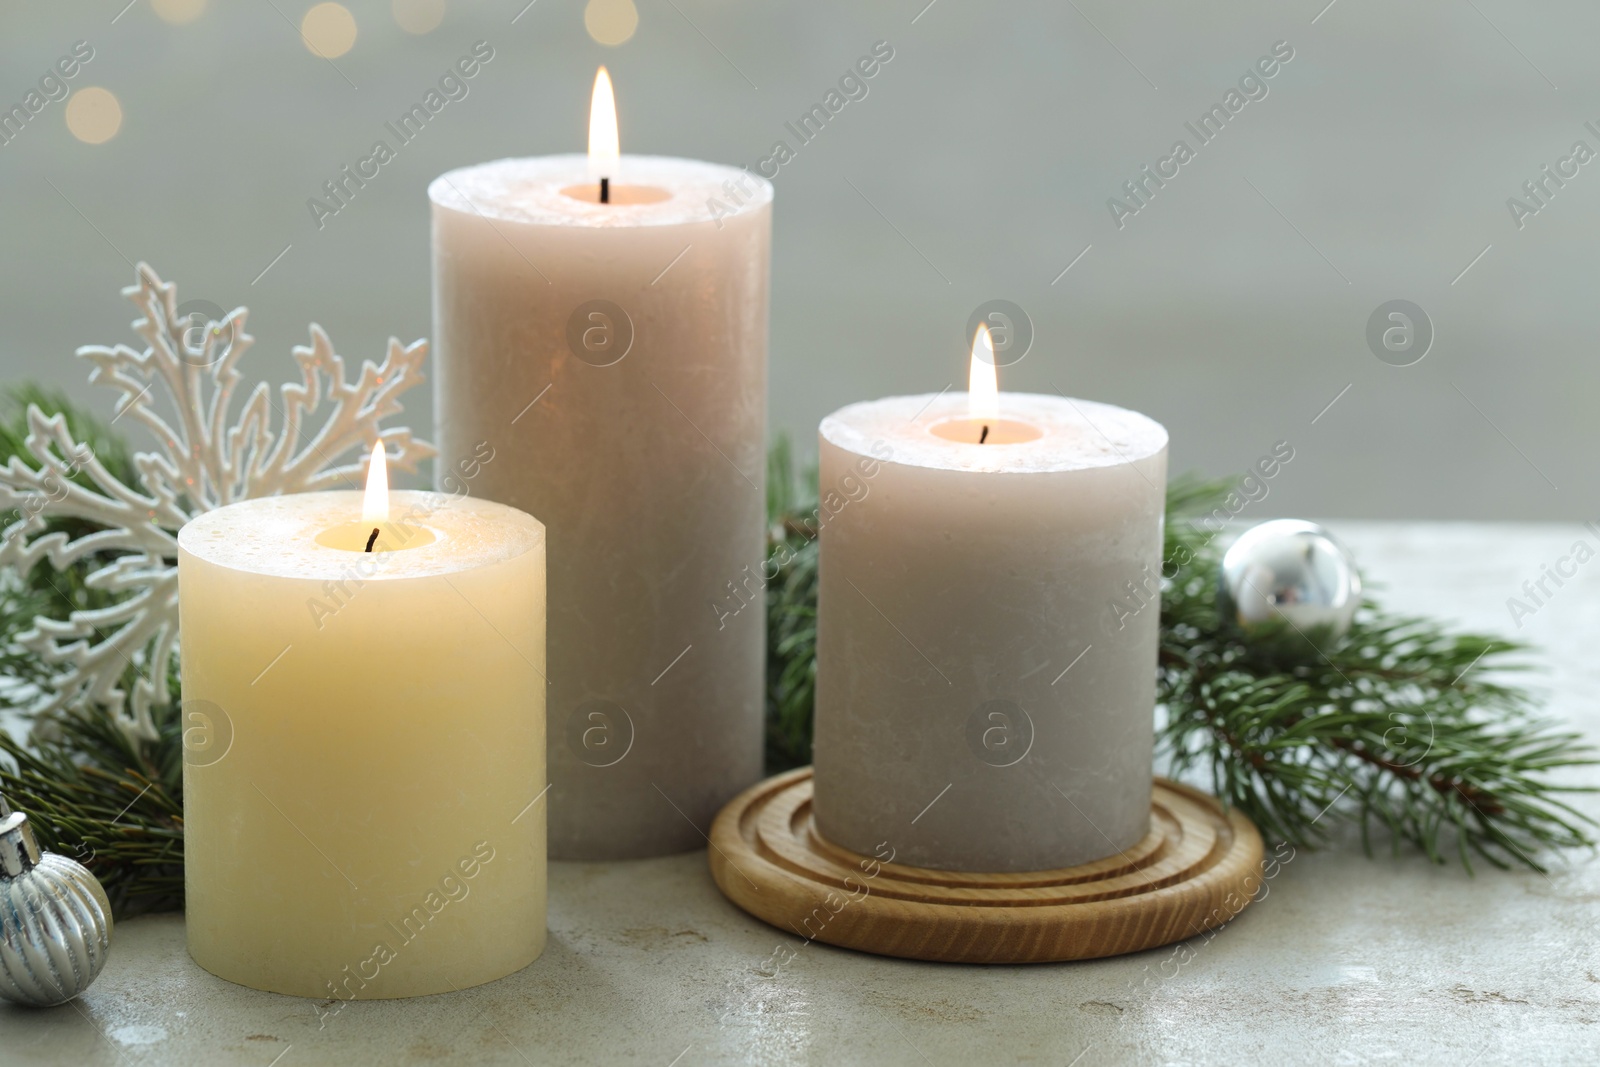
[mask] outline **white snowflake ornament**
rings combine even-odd
[[[426,341],[404,345],[391,337],[383,363],[362,362],[357,381],[347,381],[345,362],[319,326],[310,325],[310,345],[293,348],[302,381],[282,385],[280,410],[266,381],[254,385],[235,421],[231,413],[240,360],[254,340],[243,331],[248,312],[243,306],[201,327],[176,304],[176,289],[140,262],[136,284],[122,291],[143,314],[131,324],[148,348],[84,346],[76,354],[94,365],[88,381],[119,391],[114,421],[126,418],[147,426],[163,450],[135,454],[139,486],[125,485],[105,469],[87,444],[74,441],[62,416],[47,416],[30,404],[25,445],[37,468],[14,456],[0,471],[0,510],[18,509],[22,517],[0,533],[0,565],[24,574],[42,561],[59,571],[86,559],[105,562],[86,577],[87,586],[122,597],[105,608],[72,611],[65,620],[41,616],[16,640],[56,672],[28,709],[44,727],[59,713],[104,713],[134,743],[157,739],[152,709],[169,701],[167,677],[178,648],[177,531],[191,517],[241,499],[335,488],[359,488],[365,455],[375,438],[384,441],[388,463],[410,471],[436,450],[404,428],[380,429],[381,421],[404,410],[396,397],[421,382]],[[101,528],[75,539],[46,527],[50,518],[73,518]],[[128,693],[123,682],[130,670],[138,676]],[[94,485],[92,489],[72,480],[80,472]],[[163,415],[153,403],[159,395],[168,410]],[[314,431],[305,423],[321,416]]]

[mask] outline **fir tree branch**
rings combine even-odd
[[[30,749],[0,730],[0,747],[10,764],[0,763],[0,789],[17,809],[28,812],[42,847],[82,862],[99,878],[118,918],[154,911],[181,910],[183,903],[182,743],[176,701],[157,712],[160,739],[136,752],[121,732],[103,716],[63,718],[59,736]]]
[[[816,511],[816,468],[797,471],[787,438],[779,438],[769,454],[768,482],[770,527],[768,572],[773,574],[765,590],[768,619],[767,714],[766,758],[769,769],[786,769],[811,763],[812,709],[814,699],[818,544],[814,524],[808,525],[802,520]]]
[[[1168,716],[1159,738],[1175,772],[1208,766],[1216,793],[1245,811],[1267,835],[1304,848],[1324,841],[1337,821],[1355,819],[1370,853],[1373,829],[1387,830],[1396,851],[1407,842],[1440,863],[1451,849],[1469,871],[1475,855],[1497,866],[1525,865],[1543,871],[1536,855],[1549,849],[1592,845],[1593,821],[1557,796],[1587,790],[1551,783],[1550,774],[1596,762],[1581,737],[1535,715],[1531,695],[1496,678],[1526,668],[1524,645],[1483,635],[1452,633],[1430,620],[1390,616],[1367,602],[1345,640],[1323,654],[1294,655],[1272,642],[1251,642],[1217,615],[1215,595],[1221,552],[1207,533],[1182,520],[1186,509],[1201,510],[1217,489],[1180,481],[1170,496],[1158,694]]]

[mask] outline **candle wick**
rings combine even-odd
[[[601,177],[599,180],[599,202],[603,204],[609,203],[610,197],[609,177]]]
[[[374,528],[367,541],[364,551],[368,553],[372,552],[374,544],[380,532],[380,528]]]
[[[990,429],[988,425],[983,425],[978,443],[982,444],[985,443]]]

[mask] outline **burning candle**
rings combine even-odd
[[[1081,399],[999,392],[990,337],[982,326],[974,337],[968,393],[898,397],[851,405],[826,418],[820,426],[820,487],[845,501],[822,525],[815,722],[815,819],[823,837],[866,855],[887,839],[907,864],[965,871],[1025,871],[1067,867],[1101,858],[1137,843],[1148,832],[1167,432],[1141,414]]]
[[[538,514],[548,525],[557,567],[550,575],[549,743],[552,859],[611,859],[695,849],[722,804],[761,775],[764,653],[764,611],[742,583],[764,559],[765,360],[772,187],[739,169],[678,159],[620,155],[612,81],[602,69],[590,105],[589,154],[503,160],[449,172],[432,182],[437,433],[444,472],[487,439],[502,457],[474,482],[474,492]]]
[[[183,656],[185,870],[189,953],[207,971],[242,985],[297,996],[351,1000],[432,994],[492,981],[532,963],[545,944],[544,649],[545,531],[535,519],[504,505],[434,493],[388,492],[382,446],[375,447],[366,489],[243,500],[197,517],[179,532],[179,579]]]

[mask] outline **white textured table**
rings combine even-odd
[[[1549,875],[1435,868],[1413,855],[1369,860],[1349,845],[1293,858],[1271,882],[1268,896],[1215,937],[1121,959],[1034,967],[960,967],[892,961],[810,944],[773,978],[764,974],[776,946],[799,943],[732,908],[714,890],[701,853],[635,864],[553,865],[549,949],[521,974],[479,989],[413,1001],[351,1004],[324,1020],[325,1005],[233,987],[201,971],[185,955],[180,917],[147,918],[121,925],[107,972],[77,1005],[36,1013],[0,1007],[0,1064],[240,1064],[611,1063],[685,1067],[706,1063],[1040,1064],[1449,1062],[1459,1066],[1600,1061],[1600,860],[1577,853]],[[1505,600],[1585,534],[1577,526],[1336,524],[1392,608],[1447,616],[1472,627],[1511,631]],[[1543,646],[1550,711],[1600,739],[1600,562],[1593,562],[1519,632]],[[1579,806],[1600,813],[1597,798],[1583,797]]]

